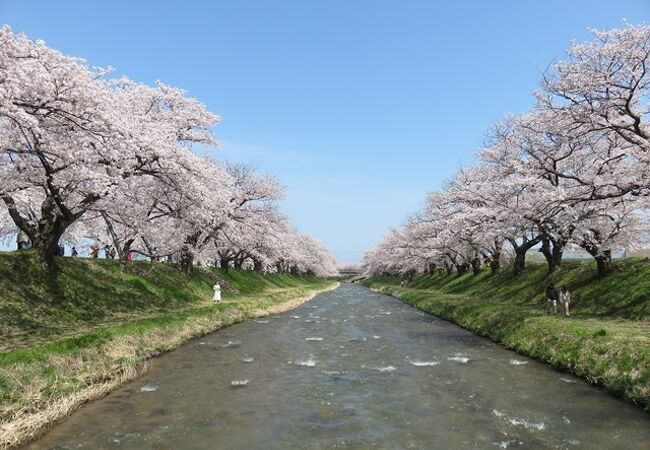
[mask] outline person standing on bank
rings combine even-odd
[[[553,283],[552,282],[548,284],[545,293],[548,302],[549,314],[557,314],[557,310],[558,292]]]
[[[221,301],[221,288],[218,282],[213,287],[214,292],[213,301],[217,303]]]
[[[570,316],[569,307],[571,298],[571,294],[566,286],[562,286],[560,290],[559,297],[560,303],[564,310],[565,316]]]

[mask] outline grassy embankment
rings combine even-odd
[[[548,315],[543,293],[548,280],[545,265],[532,265],[518,278],[507,272],[492,277],[487,269],[478,275],[468,274],[452,276],[440,275],[422,275],[411,280],[405,287],[400,287],[400,278],[371,278],[364,281],[367,286],[398,297],[407,303],[436,316],[452,321],[477,334],[488,337],[510,348],[575,374],[604,387],[619,396],[650,410],[650,261],[646,259],[631,259],[615,262],[615,272],[604,278],[595,278],[595,263],[566,261],[554,278],[556,285],[567,285],[572,293],[571,317]]]
[[[142,262],[123,263],[119,261],[61,258],[62,274],[56,283],[52,282],[30,253],[0,254],[0,449],[9,448],[32,438],[54,421],[66,415],[84,402],[101,396],[123,383],[136,377],[145,370],[148,358],[173,349],[190,339],[248,318],[280,312],[298,306],[316,293],[334,286],[334,281],[277,274],[264,276],[258,273],[211,270],[197,270],[189,276],[166,264]],[[218,305],[211,302],[214,281],[219,281],[230,289],[222,291],[224,301]]]

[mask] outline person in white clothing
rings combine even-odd
[[[571,294],[566,286],[563,286],[560,290],[559,298],[560,302],[560,305],[564,308],[565,316],[570,316],[569,307],[571,298]]]
[[[213,287],[214,292],[213,301],[216,302],[220,302],[221,300],[221,288],[218,282]]]

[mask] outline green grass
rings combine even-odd
[[[560,270],[553,278],[557,285],[567,285],[572,293],[571,317],[549,315],[546,310],[546,301],[543,295],[548,279],[545,265],[531,265],[522,275],[515,277],[509,272],[493,276],[486,270],[477,275],[422,275],[414,278],[404,287],[400,287],[401,280],[396,277],[376,277],[365,280],[364,284],[379,289],[431,314],[454,322],[480,335],[488,337],[515,350],[551,364],[557,368],[574,373],[606,388],[617,395],[650,409],[650,262],[646,258],[616,261],[614,273],[604,278],[596,278],[594,265],[587,262],[565,262]]]
[[[77,258],[59,258],[62,273],[56,281],[52,280],[30,252],[0,253],[0,351],[22,346],[30,346],[54,336],[65,336],[97,326],[101,327],[109,323],[130,321],[148,314],[157,314],[193,307],[212,298],[212,286],[217,281],[224,281],[236,290],[236,294],[224,289],[223,296],[225,300],[235,295],[259,293],[271,289],[283,289],[300,286],[316,280],[306,277],[296,277],[284,274],[264,275],[252,272],[224,271],[213,269],[196,270],[191,274],[184,274],[169,264],[138,261],[126,263],[112,260]]]
[[[78,258],[68,258],[60,259],[62,274],[56,282],[49,277],[30,252],[0,253],[0,336],[5,343],[16,335],[37,333],[44,336],[57,334],[70,328],[93,321],[102,321],[127,313],[150,311],[172,310],[209,297],[211,289],[211,279],[204,273],[196,273],[188,276],[165,264],[154,264],[136,261],[128,264],[111,260],[94,260]]]

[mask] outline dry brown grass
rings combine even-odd
[[[121,385],[136,378],[146,370],[146,363],[135,366],[124,364],[119,371],[111,374],[108,380],[94,383],[79,391],[69,395],[49,402],[39,411],[22,414],[18,413],[14,419],[7,423],[3,423],[0,429],[0,449],[8,449],[16,447],[36,438],[50,426],[69,414],[88,401],[100,398]]]

